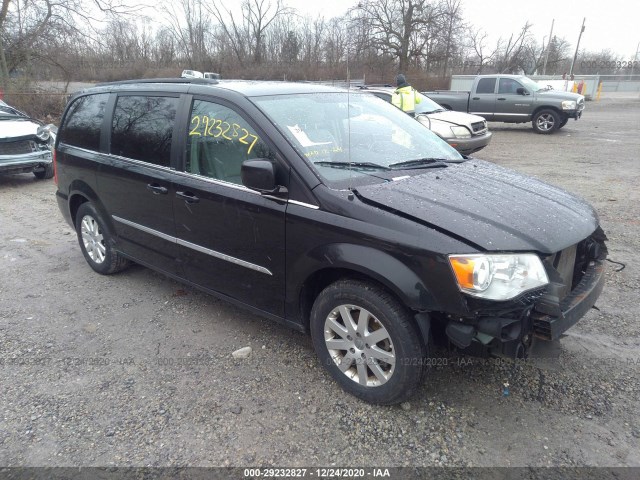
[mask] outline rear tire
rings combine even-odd
[[[113,247],[113,238],[100,215],[91,203],[87,202],[79,206],[76,216],[76,230],[81,250],[87,262],[95,272],[105,275],[116,273],[124,269],[129,266],[130,262],[115,251]]]
[[[341,280],[327,287],[318,296],[311,311],[311,334],[315,350],[322,364],[342,388],[357,397],[370,403],[390,405],[405,401],[413,395],[421,384],[426,350],[410,312],[387,291],[381,287],[367,282],[352,280]]]
[[[53,177],[54,175],[54,171],[53,164],[49,164],[44,167],[44,170],[36,171],[33,172],[34,176],[38,179],[49,179]]]

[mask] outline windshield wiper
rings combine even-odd
[[[327,166],[331,167],[346,168],[371,168],[381,170],[392,170],[389,167],[370,162],[341,162],[323,161],[314,162],[314,165]]]
[[[445,163],[449,160],[438,158],[424,158],[396,163],[389,165],[389,169],[411,169],[434,168],[445,168],[449,166]]]

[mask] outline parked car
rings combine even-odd
[[[319,85],[281,82],[223,81],[205,84],[195,79],[127,81],[95,87],[76,94],[65,109],[56,145],[58,203],[65,220],[76,230],[80,248],[90,267],[100,274],[117,273],[133,261],[301,331],[309,332],[322,365],[345,390],[371,403],[390,404],[407,400],[419,387],[432,343],[450,344],[470,354],[524,355],[535,337],[554,341],[594,305],[604,285],[605,237],[592,206],[567,192],[489,162],[466,158],[402,111],[370,95]]]
[[[52,124],[47,125],[8,105],[0,99],[0,174],[13,174],[33,172],[37,179],[48,179],[54,176],[52,154],[57,128]]]
[[[570,118],[579,119],[585,107],[585,97],[575,93],[559,91],[540,85],[526,76],[502,74],[498,75],[480,75],[475,78],[470,92],[439,91],[422,92],[447,109],[479,115],[489,121],[512,123],[525,123],[531,121],[534,131],[543,134],[549,134],[565,126]]]
[[[205,72],[203,76],[206,79],[218,80],[222,77],[221,76],[219,73],[209,72]]]
[[[203,73],[199,71],[187,69],[186,69],[182,71],[181,78],[204,78]]]
[[[439,136],[462,154],[469,155],[482,149],[489,144],[492,136],[488,129],[486,120],[479,116],[447,110],[426,96],[419,93],[421,102],[417,103],[415,113],[416,119]],[[365,86],[360,89],[371,93],[390,103],[395,88],[387,86]]]

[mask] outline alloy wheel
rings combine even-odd
[[[372,313],[361,307],[353,305],[340,305],[331,311],[325,320],[324,331],[324,338],[326,346],[332,359],[341,372],[355,382],[365,387],[373,387],[382,385],[390,379],[394,372],[396,361],[395,350],[388,331]]]

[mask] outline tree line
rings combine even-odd
[[[343,15],[329,18],[304,16],[281,0],[242,0],[239,4],[220,0],[159,0],[151,17],[145,8],[131,6],[124,0],[0,0],[0,84],[5,90],[27,80],[104,81],[143,77],[176,76],[184,68],[220,73],[225,78],[312,80],[363,78],[372,83],[390,83],[398,72],[409,73],[413,84],[421,88],[445,87],[451,74],[510,73],[535,73],[560,74],[568,72],[573,58],[573,47],[564,37],[538,39],[534,36],[530,22],[518,27],[509,35],[492,41],[488,33],[463,16],[463,0],[361,0]],[[574,69],[575,74],[605,74],[628,73],[619,56],[610,51],[596,52],[581,51]]]

